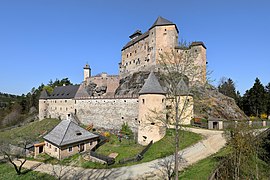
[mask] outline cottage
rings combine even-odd
[[[44,152],[51,156],[61,160],[65,158],[80,152],[90,151],[92,149],[97,145],[97,141],[99,136],[87,131],[71,120],[63,120],[51,131],[46,135],[44,137],[45,141],[44,148]]]

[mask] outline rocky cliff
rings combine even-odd
[[[209,118],[220,119],[233,120],[237,120],[248,119],[248,118],[239,107],[238,107],[233,99],[222,94],[218,92],[216,88],[210,85],[206,87],[202,86],[198,87],[198,86],[190,88],[194,98],[194,116],[208,119]],[[150,73],[151,72],[137,72],[120,80],[120,84],[116,91],[115,95],[130,95],[137,96],[145,81]],[[159,73],[155,73],[159,80],[161,85],[164,87],[164,83],[160,77]]]

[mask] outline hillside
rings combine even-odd
[[[14,128],[13,129],[0,132],[0,141],[3,141],[8,142],[12,144],[16,144],[21,141],[26,140],[31,142],[38,141],[42,140],[42,136],[48,132],[57,125],[60,121],[57,119],[43,119],[45,120],[37,121],[33,122],[20,127]]]
[[[249,119],[237,105],[236,106],[235,100],[220,93],[219,94],[218,90],[214,87],[210,85],[207,87],[202,86],[200,87],[192,87],[191,93],[193,93],[194,101],[194,111],[195,117],[208,118],[213,118],[231,120],[236,120]],[[150,72],[137,72],[120,80],[120,85],[116,91],[116,95],[133,95],[137,96],[144,83]],[[157,73],[154,74],[159,78],[160,83],[163,87],[165,84],[160,77],[161,76]]]

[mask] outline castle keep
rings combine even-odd
[[[184,51],[190,53],[196,54],[194,62],[198,67],[195,80],[202,84],[206,82],[206,48],[202,42],[194,42],[187,48],[178,47],[178,36],[179,30],[175,24],[159,16],[158,18],[145,34],[138,30],[130,36],[130,40],[122,49],[122,58],[119,64],[119,75],[109,75],[106,73],[101,73],[95,76],[91,76],[91,69],[88,64],[83,68],[84,76],[83,82],[78,86],[71,85],[67,86],[55,87],[50,95],[45,89],[41,94],[39,102],[39,119],[48,118],[55,118],[64,119],[68,116],[73,118],[82,123],[87,125],[92,123],[96,127],[101,127],[109,129],[120,129],[122,124],[126,122],[138,136],[137,137],[139,143],[145,145],[152,140],[155,142],[161,139],[165,134],[164,124],[157,119],[150,118],[154,116],[153,109],[161,112],[170,111],[174,106],[173,100],[167,97],[166,89],[160,85],[160,80],[158,76],[160,68],[158,59],[162,53],[172,51],[179,53]],[[142,85],[137,85],[138,93],[127,93],[123,95],[117,93],[123,81],[134,74],[142,72],[148,75],[140,81],[143,81]],[[185,91],[188,85],[182,80],[179,87],[180,95],[180,107],[183,106],[185,100],[187,100],[189,105],[184,112],[183,124],[190,124],[190,121],[193,117],[193,97]],[[173,123],[173,117],[164,113],[162,117]],[[185,76],[189,77],[190,73]]]

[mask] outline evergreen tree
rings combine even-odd
[[[223,77],[220,82],[218,86],[218,88],[219,92],[223,94],[236,100],[237,100],[237,95],[236,91],[235,84],[232,79],[228,78],[228,79]]]
[[[270,114],[270,81],[266,86],[265,88],[266,92],[266,113],[268,117]]]
[[[248,115],[254,115],[258,117],[259,117],[259,115],[266,112],[266,92],[263,86],[258,78],[257,77],[253,86],[250,90],[247,90],[243,97],[243,104],[244,112]]]

